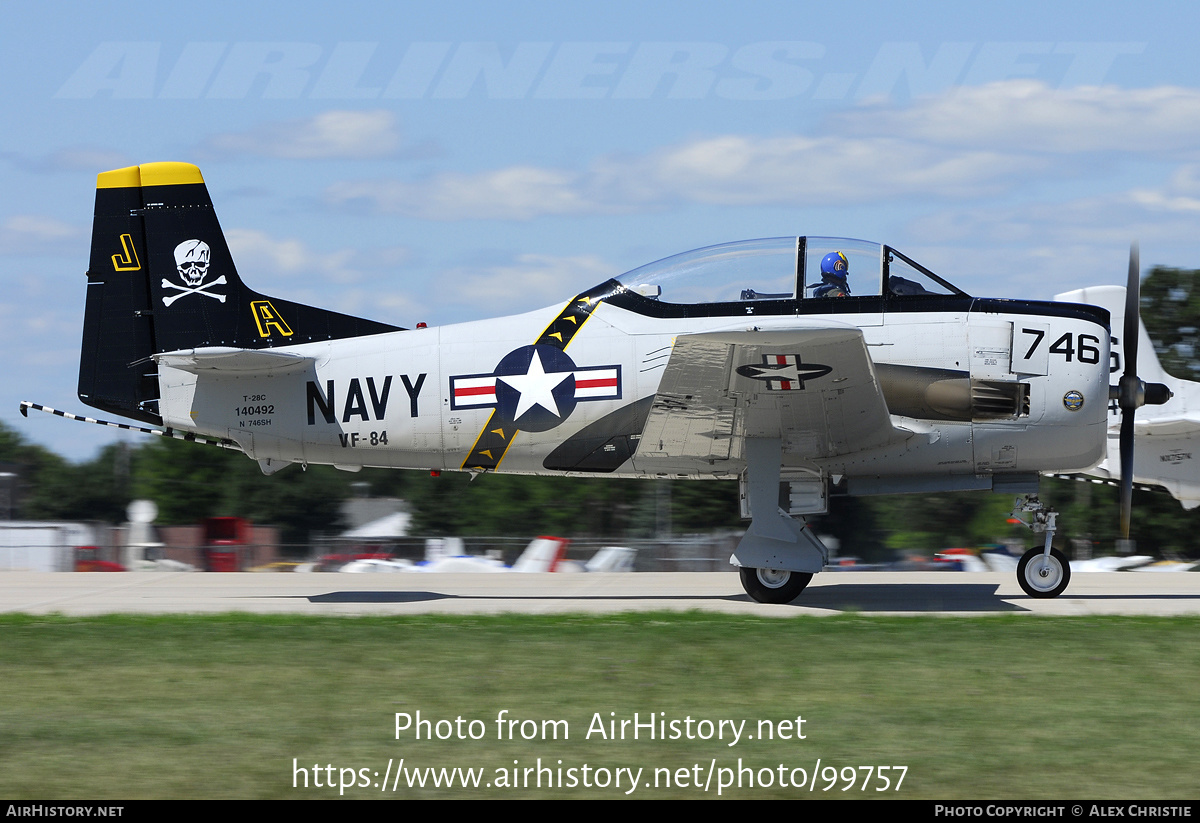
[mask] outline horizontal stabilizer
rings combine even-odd
[[[1200,436],[1200,415],[1192,413],[1179,417],[1157,417],[1147,420],[1136,420],[1134,429],[1137,436],[1158,437],[1179,437],[1188,436],[1195,437]]]
[[[195,374],[221,372],[242,375],[291,372],[307,368],[315,362],[315,358],[273,349],[243,349],[227,347],[207,347],[152,354],[152,359],[161,366],[166,366]]]

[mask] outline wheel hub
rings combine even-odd
[[[791,576],[791,572],[786,570],[766,569],[761,568],[757,570],[757,576],[760,582],[768,588],[776,589],[786,585]]]
[[[1061,576],[1061,572],[1056,563],[1041,557],[1031,563],[1034,578],[1030,582],[1039,588],[1050,589],[1056,585]]]
[[[1018,583],[1027,595],[1037,598],[1053,598],[1061,594],[1068,586],[1071,575],[1069,561],[1058,549],[1050,549],[1050,554],[1047,558],[1044,549],[1032,548],[1019,560],[1017,572]]]

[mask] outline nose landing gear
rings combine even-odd
[[[1016,498],[1012,515],[1013,519],[1027,526],[1036,534],[1045,533],[1044,547],[1029,549],[1018,562],[1017,575],[1019,585],[1030,597],[1043,599],[1056,597],[1064,592],[1070,581],[1070,565],[1064,554],[1051,546],[1056,527],[1057,512],[1044,506],[1035,494]],[[1033,514],[1029,521],[1019,516],[1022,512]]]

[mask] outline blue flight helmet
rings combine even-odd
[[[848,261],[845,255],[839,251],[834,251],[824,256],[821,263],[821,270],[823,279],[833,277],[845,282],[848,272]]]
[[[848,273],[848,259],[841,251],[835,251],[829,253],[822,258],[821,265],[822,283],[816,285],[814,296],[821,297],[836,289],[840,290],[846,294],[851,294],[847,279]]]

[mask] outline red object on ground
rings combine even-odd
[[[204,554],[206,570],[214,572],[239,572],[241,547],[249,543],[250,522],[244,518],[232,517],[213,517],[204,520],[205,537]]]

